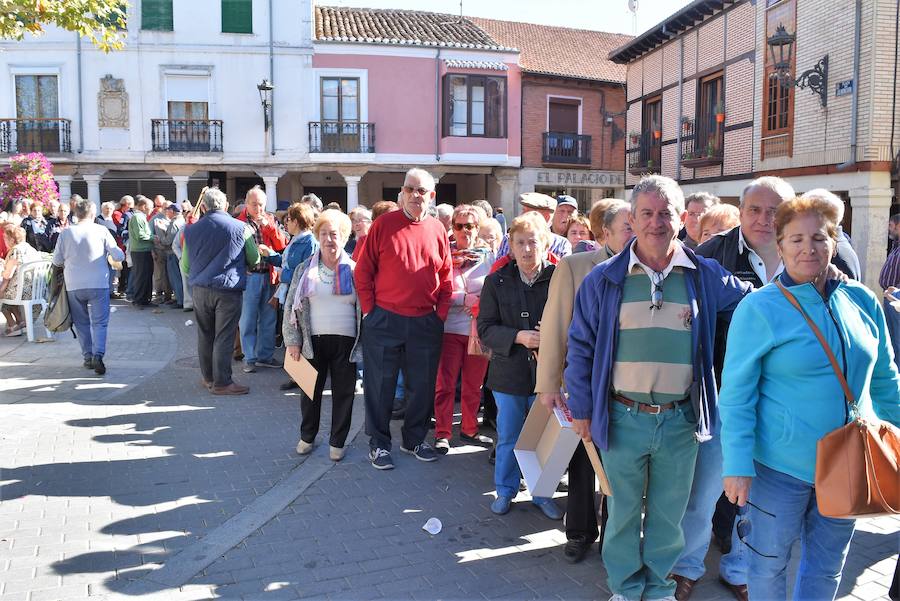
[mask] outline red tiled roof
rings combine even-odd
[[[518,48],[520,52],[520,64],[524,72],[624,83],[626,74],[625,66],[614,63],[608,59],[609,53],[629,42],[632,36],[606,32],[470,17],[471,21],[485,31],[494,39],[501,44]]]
[[[407,10],[358,8],[326,6],[315,6],[315,39],[320,41],[452,47],[505,51],[515,51],[498,43],[469,19],[456,15]]]

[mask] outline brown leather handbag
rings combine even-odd
[[[816,497],[820,515],[833,518],[860,518],[900,513],[900,431],[890,423],[875,419],[871,421],[861,419],[857,414],[855,397],[821,331],[805,312],[795,297],[781,282],[776,280],[776,284],[787,299],[803,316],[822,346],[842,387],[850,408],[851,422],[829,433],[817,442],[815,478]]]

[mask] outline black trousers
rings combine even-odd
[[[370,447],[391,450],[390,423],[398,372],[402,367],[407,391],[404,422],[401,431],[403,448],[412,449],[424,441],[433,409],[437,372],[442,345],[443,323],[435,312],[419,317],[405,317],[377,306],[364,319],[362,333],[364,365],[363,375],[366,415],[366,432],[370,437]]]
[[[329,442],[331,446],[342,448],[346,441],[351,423],[352,408],[355,394],[356,372],[356,363],[349,361],[355,340],[353,337],[338,335],[320,335],[311,337],[314,357],[310,362],[318,372],[313,399],[309,398],[305,393],[301,393],[300,405],[301,409],[301,440],[312,443],[318,433],[321,419],[322,398],[327,378],[330,372],[332,397],[332,422]]]
[[[598,524],[598,512],[595,502],[595,474],[583,444],[578,444],[568,466],[569,478],[565,526],[567,539],[579,538],[583,537],[592,543],[601,533]],[[602,526],[605,530],[606,516],[606,497],[602,496],[600,510]]]
[[[203,379],[217,387],[227,386],[232,383],[232,355],[234,342],[242,307],[242,290],[219,290],[195,285],[192,289],[195,317],[198,328],[198,351],[201,371]]]
[[[152,294],[153,262],[151,251],[132,251],[131,254],[133,265],[130,276],[135,278],[133,293],[133,302],[136,304],[146,304],[150,302]]]

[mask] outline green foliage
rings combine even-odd
[[[124,45],[127,8],[127,0],[0,0],[0,39],[22,40],[27,32],[38,36],[43,32],[45,26],[54,25],[88,38],[97,47],[106,52],[112,50],[121,49]]]

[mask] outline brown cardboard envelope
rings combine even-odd
[[[308,397],[313,399],[318,372],[305,357],[301,354],[298,361],[293,360],[288,353],[286,353],[284,367],[289,376],[296,382]]]

